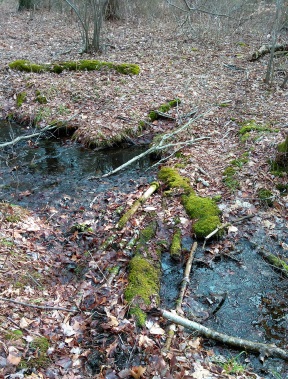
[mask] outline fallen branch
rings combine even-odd
[[[12,140],[7,142],[3,143],[0,144],[0,148],[3,148],[10,145],[13,145],[23,140],[25,140],[33,138],[38,136],[48,131],[54,130],[55,129],[59,127],[56,125],[47,125],[46,127],[42,129],[38,132],[33,133],[28,135],[19,136]]]
[[[73,313],[77,310],[75,309],[69,309],[61,307],[56,307],[45,305],[36,305],[22,302],[7,298],[0,297],[0,301],[4,301],[9,302],[27,307],[39,309],[48,310],[59,310],[69,312],[73,312]]]
[[[183,279],[182,280],[181,288],[180,289],[179,296],[176,302],[176,312],[182,312],[182,304],[185,293],[187,288],[187,284],[189,283],[189,278],[193,261],[195,254],[195,253],[197,246],[197,242],[194,242],[188,259],[186,265]],[[177,329],[175,323],[171,325],[169,325],[168,332],[167,331],[168,336],[163,350],[165,351],[169,351],[173,339],[175,334],[175,332]]]
[[[19,136],[14,139],[13,140],[8,142],[0,143],[0,148],[7,147],[5,146],[13,145],[23,140],[32,139],[30,138],[38,137],[48,131],[54,130],[58,128],[63,127],[63,125],[70,121],[79,114],[81,110],[84,107],[81,107],[81,108],[65,121],[61,122],[61,126],[59,126],[59,122],[56,122],[48,125],[37,132],[31,133],[33,134],[27,135]]]
[[[115,226],[119,229],[122,229],[126,224],[130,218],[134,215],[140,206],[145,203],[148,198],[159,188],[159,183],[157,182],[152,182],[149,187],[142,196],[135,201],[134,202],[127,212],[121,217],[117,225]]]
[[[212,329],[206,327],[196,322],[191,321],[176,314],[165,310],[161,310],[161,313],[164,318],[184,327],[198,332],[203,336],[207,338],[211,338],[221,342],[238,348],[256,352],[259,352],[262,358],[270,356],[278,357],[288,361],[288,351],[279,348],[272,344],[266,344],[252,341],[236,337],[230,336],[226,334],[218,332]]]
[[[261,247],[257,249],[258,253],[263,257],[272,265],[277,269],[281,271],[287,278],[288,276],[288,264],[284,261],[268,251],[263,249],[262,247]]]
[[[150,148],[144,152],[133,158],[127,162],[113,170],[101,176],[103,177],[107,177],[114,174],[127,167],[133,163],[139,160],[147,155],[152,154],[159,151],[167,149],[171,149],[173,147],[178,147],[178,152],[179,147],[183,147],[191,145],[201,140],[210,139],[210,136],[201,137],[189,140],[190,141],[177,142],[173,142],[167,143],[168,140],[175,141],[175,136],[181,132],[189,127],[192,123],[194,121],[204,116],[206,114],[202,114],[188,121],[188,122],[177,129],[173,132],[163,135],[160,141],[157,145],[154,145]],[[93,177],[92,179],[97,179],[97,177]]]

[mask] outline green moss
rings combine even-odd
[[[30,348],[34,353],[34,357],[24,362],[23,363],[23,367],[34,368],[42,368],[48,365],[49,359],[47,353],[47,351],[49,347],[49,341],[44,337],[36,337],[30,344]]]
[[[203,239],[218,227],[221,223],[220,218],[217,216],[205,216],[199,220],[194,223],[192,229],[195,234],[198,238]],[[222,230],[218,232],[218,236],[223,234]]]
[[[139,239],[139,243],[142,245],[144,245],[148,243],[155,235],[157,227],[157,222],[155,221],[153,221],[147,225],[144,229],[140,231]]]
[[[215,228],[215,223],[217,227],[217,225],[221,224],[220,218],[217,216],[221,213],[216,204],[212,199],[208,198],[204,198],[196,196],[194,191],[188,182],[188,180],[180,175],[177,170],[169,167],[162,167],[158,174],[158,178],[168,185],[170,189],[171,188],[180,188],[184,189],[185,193],[182,197],[182,202],[185,209],[190,218],[199,220],[196,223],[200,223],[193,229],[197,238],[203,238],[204,233],[206,233],[204,237],[212,232]],[[207,222],[202,220],[210,218],[211,223],[209,227]]]
[[[240,135],[240,139],[243,143],[244,142],[249,138],[250,134],[251,131],[264,132],[279,132],[279,129],[274,129],[267,126],[259,125],[257,124],[255,120],[248,120],[250,121],[246,121],[241,124],[242,125],[238,133]]]
[[[22,338],[23,334],[24,333],[20,330],[13,330],[6,332],[4,336],[5,339],[8,340],[17,340]]]
[[[138,75],[140,71],[139,65],[126,63],[118,64],[110,62],[104,62],[96,60],[67,61],[49,64],[34,64],[26,60],[16,60],[18,61],[11,62],[8,66],[12,69],[20,71],[40,73],[43,72],[51,72],[59,74],[65,70],[70,71],[88,71],[106,69],[113,69],[118,72],[125,75]]]
[[[25,92],[21,92],[17,94],[16,97],[16,105],[19,109],[20,108],[26,99],[27,97],[27,93]]]
[[[201,239],[206,237],[209,234],[216,229],[217,226],[221,224],[219,216],[220,212],[216,204],[212,199],[208,198],[204,198],[196,196],[193,194],[187,195],[182,195],[182,201],[185,209],[190,218],[198,220],[193,224],[192,229],[196,236],[196,237]]]
[[[220,212],[216,204],[212,199],[208,198],[204,198],[193,195],[195,194],[193,194],[187,195],[183,195],[182,197],[182,201],[186,211],[189,216],[189,217],[194,219],[206,217],[211,215],[215,216],[219,214],[220,214]]]
[[[131,259],[129,266],[128,285],[125,291],[125,299],[130,303],[137,302],[135,303],[149,305],[151,301],[151,296],[156,296],[157,301],[159,301],[159,290],[160,286],[159,275],[159,269],[145,258],[140,256],[136,256]]]
[[[172,242],[170,248],[170,254],[172,258],[172,259],[177,260],[177,261],[181,259],[182,248],[181,247],[181,230],[179,229],[177,229],[173,235]]]
[[[166,184],[170,188],[176,188],[183,189],[185,193],[194,193],[193,189],[190,185],[188,179],[185,178],[181,176],[178,172],[178,171],[173,168],[169,167],[162,167],[158,173],[158,178]]]
[[[83,223],[83,224],[76,223],[70,228],[69,232],[71,233],[78,232],[82,233],[87,232],[91,232],[93,231],[91,227],[88,225]]]
[[[149,113],[148,118],[149,116],[150,121],[154,121],[160,117],[161,117],[158,112],[163,113],[167,113],[171,108],[176,106],[181,103],[181,100],[177,98],[161,105],[157,110],[153,110]]]
[[[45,65],[32,64],[27,60],[17,60],[15,61],[10,63],[9,66],[12,69],[20,71],[29,72],[33,72],[38,73],[47,71],[47,70],[49,66]]]
[[[261,203],[265,204],[271,207],[272,205],[273,207],[273,195],[271,191],[263,188],[259,188],[257,192],[258,198],[259,199]]]
[[[288,172],[288,134],[286,138],[282,143],[281,143],[277,145],[277,151],[275,160],[274,164],[277,165],[279,171]]]
[[[222,195],[218,194],[220,195],[217,195],[213,196],[212,200],[216,202],[217,203],[221,201],[222,199]]]
[[[136,322],[139,327],[144,327],[146,322],[147,316],[145,312],[138,306],[134,306],[136,307],[131,307],[129,311],[130,315],[133,315],[135,318]]]
[[[38,95],[37,97],[36,95],[35,101],[36,101],[41,104],[47,104],[48,102],[47,98],[46,97],[42,95]]]
[[[231,166],[229,166],[224,170],[223,175],[223,181],[228,188],[232,190],[236,190],[240,185],[238,180],[236,179],[235,178],[235,174],[236,174],[238,170],[235,168]]]

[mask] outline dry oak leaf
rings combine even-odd
[[[146,370],[147,369],[141,366],[134,366],[130,371],[131,376],[135,379],[140,379],[143,375]]]
[[[7,361],[11,364],[16,366],[20,363],[21,359],[21,355],[20,353],[14,346],[10,346],[8,349],[9,353],[7,359]]]

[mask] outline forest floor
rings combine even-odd
[[[222,196],[222,221],[226,222],[248,214],[256,215],[247,227],[231,228],[227,237],[209,246],[210,253],[216,255],[232,241],[239,239],[259,225],[275,243],[275,250],[280,249],[287,255],[288,198],[279,191],[279,185],[287,185],[287,176],[277,177],[272,175],[268,159],[274,159],[277,144],[283,141],[287,133],[288,107],[288,90],[279,86],[283,78],[276,75],[272,86],[263,83],[268,57],[253,62],[249,60],[252,54],[264,41],[256,35],[232,36],[220,44],[194,40],[156,22],[148,27],[144,22],[117,22],[105,25],[105,48],[101,54],[79,55],[79,36],[74,20],[50,13],[36,12],[31,20],[28,13],[18,13],[7,10],[0,17],[0,48],[1,60],[0,119],[12,118],[32,132],[36,121],[42,127],[54,120],[71,120],[68,124],[76,128],[77,141],[88,145],[98,139],[111,145],[121,134],[138,143],[139,122],[147,119],[149,112],[170,100],[179,98],[182,102],[170,112],[180,126],[185,122],[185,115],[197,109],[197,116],[189,128],[180,134],[178,142],[203,137],[210,137],[181,149],[181,156],[172,156],[165,164],[179,167],[181,174],[189,179],[199,196]],[[141,184],[119,198],[113,193],[107,193],[105,214],[101,214],[101,227],[86,231],[74,230],[67,236],[60,227],[67,222],[67,214],[55,214],[55,209],[46,209],[41,212],[23,211],[3,203],[1,207],[1,278],[0,377],[16,378],[21,367],[34,368],[22,375],[28,378],[176,378],[229,378],[233,375],[211,359],[214,350],[203,347],[202,339],[179,329],[170,352],[161,353],[166,339],[165,320],[153,316],[145,329],[139,329],[127,312],[128,306],[123,299],[127,278],[129,256],[119,249],[99,251],[101,243],[116,232],[114,227],[120,217],[116,211],[122,204],[129,206],[148,187]],[[85,59],[96,59],[112,62],[138,64],[141,70],[139,75],[129,76],[110,71],[47,73],[24,73],[10,70],[7,64],[18,59],[26,59],[36,63]],[[139,229],[149,221],[149,211],[156,211],[160,221],[173,225],[177,216],[184,235],[188,235],[191,225],[176,196],[171,198],[169,208],[163,211],[160,191],[148,200],[144,207],[117,236],[116,241],[130,240],[133,229]],[[140,134],[144,142],[157,133],[166,133],[176,127],[176,122],[157,120],[147,124]],[[81,224],[101,213],[101,204],[95,203],[89,211],[75,213],[74,221]],[[252,121],[271,130],[252,130],[241,139],[239,132],[244,123]],[[78,273],[78,278],[72,280],[63,274],[63,265],[90,268]],[[259,199],[259,188],[271,191],[272,207]],[[232,165],[235,170],[232,182],[223,181],[224,170]],[[115,260],[121,263],[120,273],[109,280],[109,269],[115,265]],[[261,377],[246,368],[237,378],[256,378]],[[280,219],[287,233],[280,236],[273,230]],[[17,94],[26,93],[22,106],[17,106]],[[42,105],[35,100],[39,92],[48,102]]]

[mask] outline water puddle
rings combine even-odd
[[[151,163],[148,156],[133,164],[119,175],[108,178],[97,180],[97,183],[89,178],[109,172],[143,152],[147,147],[122,148],[97,151],[87,149],[69,139],[57,139],[51,136],[51,138],[26,141],[21,142],[14,146],[5,147],[0,153],[0,178],[2,182],[0,186],[0,199],[24,206],[28,206],[33,209],[41,208],[47,204],[52,205],[58,202],[65,196],[73,199],[74,204],[80,202],[85,198],[88,203],[97,194],[112,191],[128,192],[136,182],[149,181],[150,174],[147,170]],[[32,133],[32,130],[27,130],[15,125],[2,122],[0,126],[0,142],[8,141],[20,135]]]

